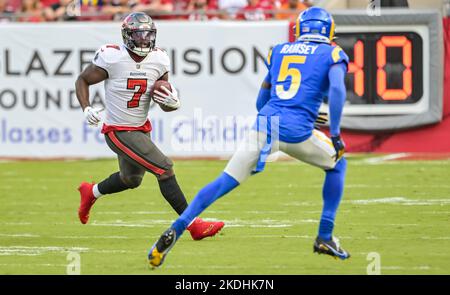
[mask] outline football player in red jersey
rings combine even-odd
[[[83,182],[79,187],[81,198],[80,206],[78,212],[80,221],[84,224],[88,222],[90,210],[97,199],[102,196],[136,188],[140,185],[146,171],[155,175],[158,181],[161,193],[174,210],[180,215],[188,206],[186,199],[178,184],[174,173],[172,161],[160,151],[150,138],[151,124],[147,117],[151,99],[150,91],[157,80],[169,80],[170,59],[165,51],[155,47],[156,34],[157,30],[152,19],[144,13],[132,13],[124,19],[122,26],[123,45],[103,45],[96,53],[92,63],[81,73],[76,81],[76,94],[88,124],[96,126],[100,121],[99,110],[90,106],[89,97],[89,86],[104,81],[105,91],[105,108],[106,114],[102,130],[108,145],[118,156],[119,170],[97,184]],[[193,238],[197,240],[214,235],[224,227],[224,222],[206,222],[197,217],[188,228]],[[166,111],[174,111],[181,105],[175,87],[171,86],[171,90],[163,88],[164,92],[155,90],[152,98]]]

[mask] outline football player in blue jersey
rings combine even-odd
[[[201,189],[193,201],[182,214],[151,248],[148,255],[149,263],[154,267],[160,266],[168,253],[190,223],[202,212],[216,200],[231,191],[253,174],[263,170],[268,155],[276,151],[280,150],[295,158],[325,170],[325,179],[323,187],[323,208],[317,236],[313,246],[314,252],[326,254],[343,259],[349,258],[350,254],[339,246],[339,241],[332,234],[337,210],[342,197],[346,170],[346,160],[343,156],[344,152],[344,143],[340,136],[340,122],[346,95],[344,80],[348,65],[348,57],[340,47],[331,44],[335,31],[335,24],[331,15],[322,8],[312,7],[300,14],[294,28],[297,41],[277,45],[270,51],[267,61],[268,73],[263,82],[256,103],[258,115],[255,125],[243,144],[236,151],[223,172],[218,178]],[[325,134],[314,129],[314,123],[318,117],[320,105],[328,96],[331,141]]]

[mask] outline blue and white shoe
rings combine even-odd
[[[148,258],[150,265],[154,268],[158,267],[162,265],[167,255],[171,248],[175,245],[176,241],[176,233],[175,229],[170,228],[164,232],[158,240],[152,247],[148,254]]]
[[[334,237],[332,237],[332,239],[327,241],[317,237],[313,246],[314,252],[316,252],[320,254],[326,254],[336,258],[341,258],[339,259],[344,260],[350,258],[350,254],[346,251],[340,247],[340,244],[338,239]]]

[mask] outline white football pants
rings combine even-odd
[[[334,159],[336,152],[330,139],[323,133],[315,129],[312,135],[305,141],[298,143],[288,143],[281,141],[273,141],[270,153],[281,151],[301,161],[326,170],[334,168],[336,164]],[[244,182],[252,173],[255,169],[261,152],[266,143],[267,135],[264,133],[251,130],[232,157],[228,163],[224,171],[235,179],[240,183]]]

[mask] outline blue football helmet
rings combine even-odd
[[[302,12],[297,19],[294,28],[294,34],[297,39],[303,41],[310,41],[315,42],[330,43],[334,39],[335,29],[335,23],[333,17],[325,9],[317,7],[311,7]]]

